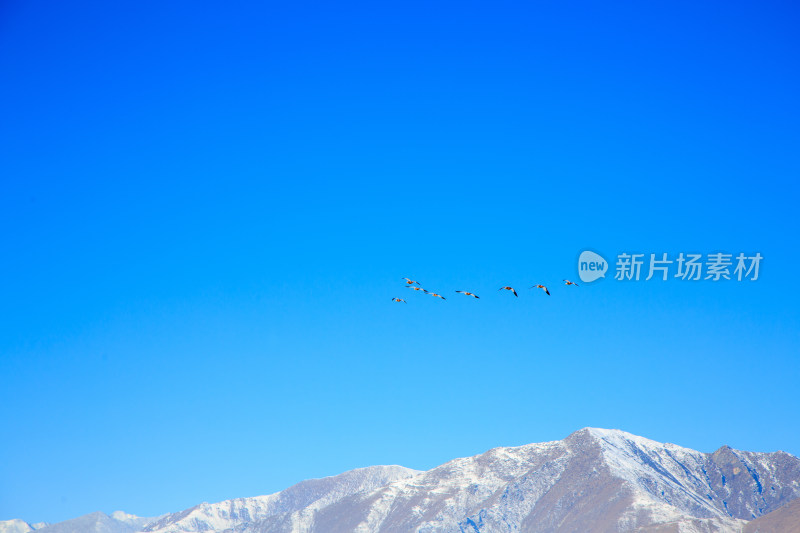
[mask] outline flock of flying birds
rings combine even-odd
[[[434,292],[430,292],[422,287],[417,281],[405,277],[401,279],[406,281],[405,287],[417,291],[421,291],[426,294],[445,300],[447,299],[440,294]],[[474,293],[460,290],[454,292],[477,299],[481,298]],[[547,287],[541,284],[530,286],[530,290],[535,288],[542,289],[549,297],[550,293]],[[512,292],[515,297],[519,297],[516,291],[512,286],[503,286],[497,290],[507,290]],[[573,285],[577,287],[579,285],[569,280],[565,279],[563,280],[566,286]],[[405,299],[393,297],[391,301],[396,302],[407,303]]]

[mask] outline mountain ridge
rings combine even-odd
[[[708,454],[670,443],[662,443],[619,430],[586,427],[561,440],[492,449],[474,456],[457,458],[424,472],[395,465],[367,467],[324,478],[307,480],[270,495],[204,503],[150,520],[115,512],[117,520],[106,515],[84,520],[85,525],[94,524],[93,530],[72,528],[69,533],[178,533],[346,533],[423,532],[427,533],[562,532],[607,532],[638,531],[653,533],[738,533],[751,523],[756,525],[746,531],[789,533],[780,529],[800,514],[800,506],[789,505],[800,497],[800,459],[782,451],[768,453],[741,451],[725,445]],[[68,533],[56,523],[43,529],[42,533]],[[116,523],[117,530],[97,529]]]

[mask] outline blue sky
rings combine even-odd
[[[800,85],[796,9],[787,2],[437,3],[173,3],[12,2],[0,6],[0,280],[0,377],[0,518],[55,522],[96,510],[155,515],[210,501],[275,492],[295,482],[373,464],[398,464],[423,469],[493,447],[559,439],[584,426],[615,428],[709,452],[726,443],[743,450],[800,452],[797,264]],[[559,285],[562,278],[577,278],[576,256],[586,248],[602,253],[760,252],[764,257],[757,282],[600,282],[575,288]],[[402,288],[404,275],[448,296],[445,302]],[[550,286],[552,297],[526,289],[537,282]],[[507,283],[520,289],[519,299],[496,288]],[[480,301],[456,295],[456,289],[475,291]]]

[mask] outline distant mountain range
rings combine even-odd
[[[274,494],[201,505],[157,518],[143,518],[119,512],[108,515],[98,512],[56,524],[28,524],[19,520],[0,521],[0,533],[103,533],[301,533],[333,533],[414,532],[427,533],[570,532],[582,533],[635,531],[653,533],[800,533],[800,459],[784,452],[760,453],[740,451],[724,446],[710,455],[671,444],[660,443],[617,430],[585,428],[557,441],[490,450],[478,456],[456,459],[426,472],[396,466],[376,466],[358,469],[328,478],[308,480]]]

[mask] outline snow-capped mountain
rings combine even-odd
[[[739,531],[745,521],[763,515],[800,496],[800,460],[782,452],[769,454],[741,452],[725,447],[710,455],[670,444],[663,444],[619,431],[586,428],[560,441],[491,450],[478,456],[458,459],[368,493],[359,493],[312,512],[300,511],[242,525],[235,530],[249,533],[310,532],[463,532],[555,531],[635,531],[658,526],[686,532]]]
[[[111,516],[101,512],[95,512],[62,522],[49,525],[38,529],[37,533],[136,533],[155,519],[140,517],[119,511],[115,511]]]
[[[28,533],[36,529],[33,525],[23,521],[19,519],[14,519],[10,520],[0,521],[0,533]]]
[[[34,523],[30,524],[19,519],[11,519],[13,520],[0,521],[0,533],[28,533],[32,531],[40,529],[50,524],[43,522]]]
[[[285,490],[271,495],[229,500],[214,504],[204,503],[181,512],[168,515],[148,525],[143,531],[155,533],[170,533],[216,531],[238,529],[249,524],[254,524],[274,516],[282,516],[296,512],[305,515],[312,515],[318,510],[358,493],[369,493],[378,488],[399,480],[408,479],[420,472],[399,466],[373,466],[352,470],[336,476],[304,481]]]
[[[144,528],[145,526],[161,517],[151,518],[153,517],[141,517],[121,511],[114,511],[110,516],[110,518],[130,526],[137,532]]]
[[[575,532],[587,533],[636,531],[659,533],[800,533],[800,459],[782,452],[766,453],[743,452],[725,446],[710,454],[642,438],[622,431],[586,428],[558,441],[494,449],[473,457],[458,458],[426,472],[395,466],[378,466],[359,469],[328,478],[308,480],[271,495],[203,504],[155,519],[143,519],[122,513],[109,516],[97,513],[44,528],[40,533],[131,533],[138,528],[147,533],[345,533],[419,532],[424,533]],[[29,533],[9,527],[4,533]]]

